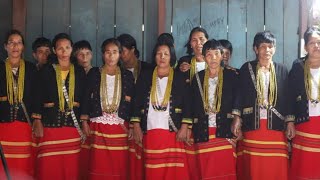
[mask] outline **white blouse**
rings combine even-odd
[[[216,93],[216,89],[218,81],[218,77],[213,77],[215,78],[209,78],[209,88],[208,88],[210,93],[209,94],[209,104],[212,105],[213,105],[214,99]],[[209,125],[207,126],[212,127],[216,127],[216,113],[209,113]]]
[[[311,75],[311,98],[314,99],[318,99],[318,86],[320,82],[319,83],[320,75],[320,70],[319,68],[317,69],[310,69]],[[320,116],[320,102],[319,102],[315,104],[311,103],[310,99],[309,101],[309,116]]]
[[[264,89],[263,88],[264,95],[263,93],[264,99],[264,103],[262,104],[268,104],[268,95],[269,91],[270,77],[270,72],[262,72],[263,87]],[[260,107],[260,119],[267,119],[267,109],[263,108]]]

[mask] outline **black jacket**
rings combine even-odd
[[[256,68],[258,61],[254,59],[254,61],[247,62],[241,67],[240,71],[240,75],[239,88],[237,94],[235,105],[235,108],[238,112],[233,114],[241,115],[243,121],[242,126],[243,131],[248,131],[255,130],[260,128],[260,110],[259,106],[257,102],[257,93],[252,80],[247,63],[251,63],[252,67],[255,76],[256,78]],[[275,108],[283,117],[286,117],[288,113],[288,90],[287,92],[288,84],[288,73],[287,69],[284,65],[274,62],[277,84],[277,100]],[[268,110],[268,129],[283,131],[285,127],[285,120],[280,119],[272,110]]]
[[[0,122],[12,122],[15,120],[24,121],[22,122],[27,122],[27,120],[23,111],[21,104],[20,103],[16,109],[14,105],[10,105],[8,99],[7,91],[7,87],[6,82],[7,84],[6,75],[5,64],[4,62],[0,62]],[[33,98],[35,97],[35,81],[37,70],[34,64],[31,63],[27,61],[25,61],[25,71],[24,88],[23,101],[25,105],[29,115],[31,118],[31,113],[33,112],[34,104]]]
[[[289,96],[290,97],[289,104],[289,116],[291,121],[295,121],[297,124],[309,121],[309,107],[308,100],[305,88],[304,73],[304,68],[305,60],[303,57],[303,59],[295,61],[289,74],[289,89],[290,87]]]
[[[91,68],[87,76],[87,82],[82,109],[82,115],[81,119],[86,120],[96,117],[102,116],[102,112],[100,95],[100,91],[101,75],[100,68],[96,67]],[[118,116],[126,121],[129,121],[132,114],[133,103],[134,93],[134,77],[130,71],[121,69],[122,90],[121,99],[118,111]]]
[[[71,117],[70,113],[61,112],[59,109],[59,102],[56,77],[56,72],[53,66],[49,64],[41,68],[38,75],[38,82],[37,88],[38,96],[34,99],[38,102],[34,113],[32,118],[41,118],[42,122],[45,127],[59,127],[66,126],[73,127],[74,125],[73,121]],[[78,121],[80,120],[80,108],[82,105],[82,99],[84,94],[86,74],[82,67],[75,65],[75,81],[74,104],[73,109]],[[68,91],[69,73],[65,83]],[[67,103],[65,103],[65,109],[69,108],[68,107]]]
[[[184,72],[182,72],[180,70],[180,65],[184,62],[189,63],[187,64],[191,64],[191,61],[193,57],[193,55],[186,55],[188,56],[184,56],[180,58],[176,67],[176,70],[181,72],[182,74],[183,77],[186,82],[189,83],[193,80],[191,79],[190,78],[190,68],[188,71]]]
[[[223,88],[220,111],[216,116],[216,124],[217,126],[216,137],[227,138],[232,138],[231,125],[233,119],[232,112],[236,94],[236,89],[238,86],[238,76],[234,70],[228,69],[225,68],[223,72]],[[194,77],[192,83],[193,107],[193,115],[194,119],[193,132],[195,142],[205,142],[209,140],[208,119],[209,116],[205,113],[202,99],[196,77]],[[199,78],[201,82],[202,88],[203,86],[205,71],[203,70],[198,73],[199,74]]]
[[[170,106],[169,113],[177,129],[180,129],[181,123],[192,124],[191,114],[192,116],[191,107],[190,86],[185,82],[182,73],[178,71],[175,71],[173,80],[172,84],[172,88],[170,98]],[[134,114],[132,118],[131,117],[131,122],[139,122],[143,132],[147,133],[147,120],[148,112],[149,108],[150,94],[152,83],[152,78],[153,70],[146,70],[141,73],[138,80],[136,84],[136,96],[134,106]],[[173,132],[173,128],[169,125],[170,131]]]

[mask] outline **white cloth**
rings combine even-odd
[[[206,66],[206,62],[202,61],[204,62],[196,62],[196,71],[198,72],[204,70]]]
[[[133,73],[134,72],[134,68],[128,68],[127,70],[131,71]]]
[[[158,129],[162,129],[169,130],[169,115],[170,117],[169,110],[170,104],[169,102],[166,111],[155,111],[152,106],[151,101],[151,95],[150,93],[149,109],[147,117],[147,130]],[[168,80],[168,77],[164,77],[160,79],[161,78],[157,77],[159,84],[161,94],[158,93],[158,91],[156,91],[158,97],[158,101],[160,104],[163,100],[167,84]]]
[[[124,120],[119,117],[117,113],[107,114],[109,113],[103,112],[103,115],[98,117],[92,118],[90,118],[91,123],[92,122],[105,124],[114,125],[124,124]]]
[[[262,72],[263,87],[264,89],[263,88],[264,95],[263,93],[264,99],[264,104],[268,104],[268,96],[269,92],[270,76],[270,72]],[[260,107],[260,119],[267,119],[267,109],[263,108]]]
[[[214,98],[216,93],[216,89],[218,81],[218,77],[214,77],[216,78],[209,78],[209,89],[208,87],[209,91],[209,105],[212,106],[214,101]],[[208,126],[211,127],[216,127],[216,114],[214,113],[209,113],[209,122]]]
[[[311,76],[312,80],[311,81],[311,98],[314,99],[318,99],[318,86],[320,82],[319,83],[320,75],[320,69],[318,68],[316,69],[310,69]],[[309,101],[309,116],[320,116],[320,103],[311,103],[310,99]]]

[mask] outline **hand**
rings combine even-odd
[[[191,66],[189,63],[185,62],[183,62],[180,66],[179,68],[181,72],[185,72],[189,70]]]
[[[90,136],[91,132],[90,127],[87,121],[82,121],[82,128],[83,132],[86,136]]]
[[[129,128],[128,135],[128,140],[132,140],[133,138],[133,128]]]
[[[287,124],[286,135],[289,140],[290,140],[295,137],[296,132],[294,122],[288,122]]]
[[[135,140],[136,144],[138,144],[142,143],[143,135],[140,125],[140,123],[134,123],[133,126],[133,136]]]
[[[33,121],[32,130],[34,132],[32,132],[35,137],[43,137],[43,127],[42,123],[40,119],[36,119]]]
[[[235,115],[234,114],[234,118],[233,121],[231,125],[231,130],[235,137],[236,137],[235,140],[237,141],[242,139],[241,121],[241,118],[239,116]]]
[[[188,139],[187,138],[188,124],[182,124],[180,129],[178,131],[176,136],[176,140],[179,142],[184,142]]]
[[[193,144],[193,140],[191,138],[192,130],[188,128],[187,130],[187,134],[185,143],[190,146]]]

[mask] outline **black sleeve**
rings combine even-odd
[[[248,63],[246,63],[240,68],[239,72],[240,72],[238,76],[236,81],[235,93],[233,101],[233,107],[232,114],[236,115],[241,116],[243,105],[243,100],[242,98],[244,97],[243,94],[246,94],[245,90],[244,86],[245,88],[246,83],[245,79],[247,78],[247,73],[249,73],[248,68]]]
[[[90,97],[93,91],[93,89],[95,85],[95,79],[97,75],[96,68],[91,68],[88,73],[85,79],[85,84],[84,82],[85,87],[83,92],[83,96],[81,106],[81,114],[80,119],[83,120],[89,120],[89,113],[90,101]]]

